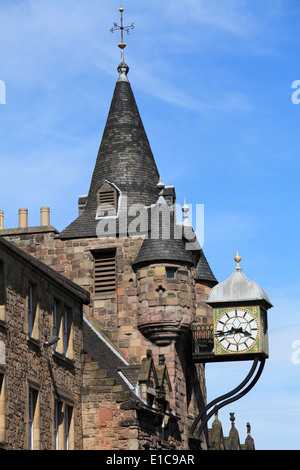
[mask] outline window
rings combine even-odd
[[[54,301],[53,306],[53,336],[58,336],[58,326],[57,328],[58,322],[58,305],[56,301]],[[57,344],[56,342],[53,346],[54,351],[58,350],[57,349]]]
[[[62,320],[61,325],[61,326],[63,333],[62,338],[63,336],[63,354],[64,356],[69,358],[73,358],[73,349],[72,344],[73,338],[72,317],[72,310],[66,307],[64,307]]]
[[[166,268],[166,275],[167,279],[173,279],[175,278],[176,268]]]
[[[32,336],[33,324],[33,289],[32,285],[30,285],[28,291],[28,332],[30,336]]]
[[[63,326],[62,324],[63,330],[63,353],[66,357],[67,356],[68,346],[68,315],[66,309],[64,309],[63,320]]]
[[[55,450],[74,450],[74,440],[73,417],[73,408],[74,407],[63,401],[55,400],[54,419],[54,446]]]
[[[72,309],[65,305],[60,301],[54,301],[53,306],[53,336],[59,337],[59,340],[53,346],[55,351],[62,355],[71,359],[73,359],[73,318]]]
[[[29,390],[28,416],[28,450],[39,450],[40,438],[39,414],[39,409],[38,390],[34,389],[30,387]]]
[[[72,429],[71,427],[72,423],[72,419],[73,409],[71,406],[65,405],[65,450],[68,450],[72,448],[73,447],[72,442]]]
[[[29,283],[28,287],[27,298],[27,329],[29,337],[39,339],[39,328],[38,309],[38,305],[37,296],[38,288],[36,284]]]
[[[105,293],[115,292],[116,286],[116,254],[115,250],[111,250],[113,251],[98,252],[94,254],[94,290],[96,294]]]
[[[31,451],[33,448],[33,430],[34,414],[35,402],[35,398],[34,396],[35,394],[33,390],[30,390],[29,393],[29,444],[28,446]]]
[[[55,399],[54,418],[54,446],[55,450],[58,450],[59,448],[59,425],[60,407],[60,403],[56,400]]]
[[[0,373],[0,444],[5,444],[6,438],[6,430],[5,432],[6,427],[5,418],[6,414],[5,413],[5,375]]]
[[[106,182],[102,186],[97,193],[97,207],[98,205],[97,214],[98,217],[113,216],[117,215],[118,192],[113,186]]]
[[[0,262],[0,320],[4,321],[6,320],[5,307],[5,289],[4,270],[4,263],[1,259]]]

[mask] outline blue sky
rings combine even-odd
[[[130,67],[129,77],[163,182],[167,185],[176,185],[177,203],[205,204],[205,253],[218,280],[223,281],[231,275],[235,266],[234,257],[238,249],[241,256],[244,273],[267,291],[274,306],[269,313],[270,356],[260,381],[247,397],[220,411],[219,415],[227,435],[230,427],[229,412],[234,410],[242,441],[246,436],[246,422],[250,420],[257,449],[300,449],[300,365],[292,357],[300,358],[293,346],[300,340],[299,215],[299,150],[300,106],[292,103],[292,83],[300,78],[299,54],[300,38],[300,2],[296,0],[171,0],[145,2],[123,0],[125,24],[135,23],[135,30],[126,37],[125,59]],[[119,22],[119,0],[0,0],[0,79],[6,83],[6,105],[0,105],[0,154],[1,162],[0,207],[5,213],[5,228],[17,227],[19,207],[29,208],[29,225],[39,225],[40,206],[51,206],[51,224],[61,230],[77,217],[77,196],[87,193],[117,76],[116,68],[120,60],[119,35],[108,31],[115,21]],[[239,384],[250,367],[249,363],[237,364],[207,365],[208,399],[212,399]]]

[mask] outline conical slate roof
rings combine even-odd
[[[136,203],[148,206],[156,202],[159,192],[157,185],[159,178],[159,174],[133,93],[127,75],[129,68],[123,61],[118,67],[119,75],[115,88],[105,128],[99,150],[84,211],[79,217],[60,233],[59,238],[95,237],[97,222],[96,218],[97,202],[97,192],[105,181],[112,183],[119,191],[122,196],[123,203],[127,199],[127,208]]]
[[[166,262],[170,262],[196,266],[195,278],[197,281],[208,282],[213,286],[218,283],[207,261],[203,251],[200,246],[195,233],[190,225],[186,226],[182,224],[178,223],[170,211],[163,197],[160,197],[154,206],[147,209],[148,233],[132,266],[137,267],[157,262],[161,263]],[[166,215],[169,215],[168,219]]]
[[[177,262],[192,265],[194,264],[194,258],[192,252],[186,249],[186,241],[183,235],[180,224],[177,224],[166,203],[161,203],[160,198],[154,206],[147,209],[147,217],[148,227],[147,236],[144,240],[139,252],[133,264],[136,267],[157,262]]]
[[[200,249],[196,267],[195,279],[199,281],[203,281],[208,282],[212,285],[212,284],[216,285],[218,282],[213,273],[202,249]]]

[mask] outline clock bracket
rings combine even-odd
[[[218,397],[202,408],[193,423],[190,432],[190,440],[196,439],[200,439],[201,435],[204,430],[207,423],[212,416],[220,409],[225,406],[238,400],[247,394],[255,385],[259,379],[263,371],[265,365],[266,357],[260,354],[253,359],[253,355],[250,355],[253,363],[249,372],[243,381],[239,385],[229,392]],[[234,360],[233,358],[225,357],[216,357],[213,353],[209,353],[205,360],[204,353],[201,361],[198,357],[198,360],[194,362],[224,362],[230,360]],[[243,360],[249,360],[250,358],[243,355]],[[240,356],[238,360],[241,360]],[[200,422],[200,426],[197,428]]]

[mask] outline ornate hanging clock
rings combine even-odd
[[[214,352],[215,356],[224,355],[235,355],[237,359],[243,355],[261,355],[268,358],[268,334],[267,311],[272,305],[266,293],[254,282],[246,278],[239,264],[241,260],[237,253],[236,259],[237,265],[233,274],[229,279],[215,286],[211,291],[207,303],[213,307],[214,337]]]

